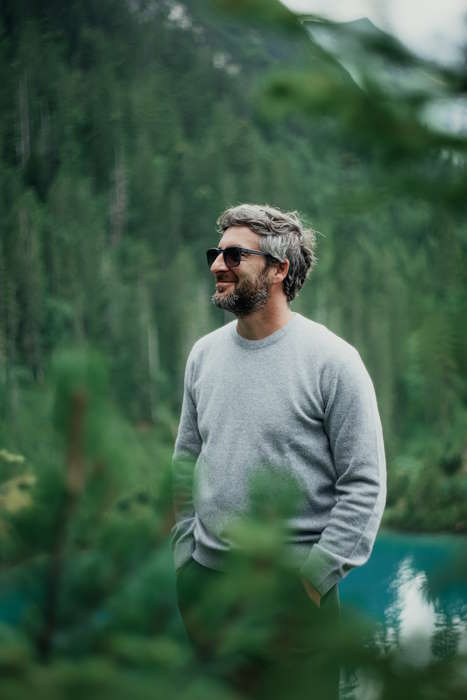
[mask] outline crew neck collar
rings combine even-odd
[[[294,324],[297,322],[299,316],[296,312],[292,312],[292,316],[286,324],[271,334],[261,339],[253,340],[247,339],[240,335],[237,330],[237,322],[232,323],[232,335],[237,344],[246,349],[251,350],[261,349],[274,344],[289,332]]]

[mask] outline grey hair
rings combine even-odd
[[[283,288],[289,302],[293,300],[305,281],[316,261],[315,250],[316,233],[311,227],[306,228],[296,211],[284,212],[268,205],[240,204],[223,212],[217,221],[219,233],[223,233],[228,227],[245,226],[260,236],[260,250],[283,262],[288,259],[290,264],[288,273],[283,282]]]

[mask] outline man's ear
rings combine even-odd
[[[287,258],[284,262],[280,262],[274,263],[273,268],[274,272],[273,273],[273,282],[282,283],[286,277],[288,273],[290,265],[290,262]]]

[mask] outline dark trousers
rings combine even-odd
[[[277,572],[260,569],[238,570],[221,573],[202,566],[192,559],[180,569],[177,575],[177,594],[179,607],[188,636],[201,663],[245,694],[270,700],[283,697],[289,699],[306,697],[310,700],[338,700],[339,664],[333,644],[339,622],[339,606],[337,585],[323,597],[319,609],[310,598],[298,575],[285,572],[278,576]]]

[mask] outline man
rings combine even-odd
[[[238,319],[196,341],[187,361],[182,412],[174,453],[174,489],[176,524],[173,530],[174,559],[178,577],[178,592],[182,615],[191,606],[184,598],[194,596],[205,579],[217,581],[225,567],[226,555],[235,545],[231,536],[232,525],[248,512],[250,480],[258,469],[289,476],[298,484],[302,497],[285,524],[289,552],[310,609],[318,609],[330,596],[337,601],[337,583],[351,568],[363,564],[370,555],[385,504],[385,461],[382,432],[373,386],[357,351],[322,325],[291,311],[289,304],[302,286],[314,262],[314,232],[305,228],[296,213],[286,213],[272,207],[245,204],[226,210],[217,221],[222,235],[217,247],[206,252],[215,283],[214,304],[235,314]],[[192,637],[198,633],[190,629],[190,612],[183,616]]]

